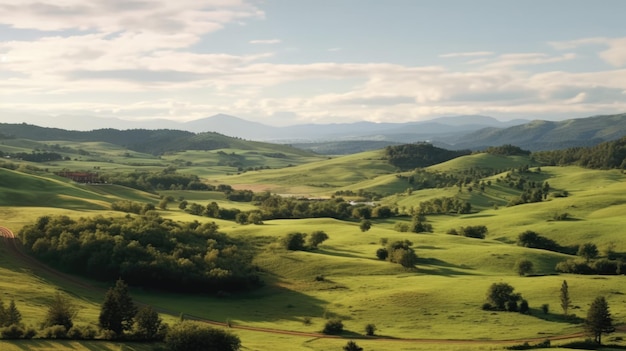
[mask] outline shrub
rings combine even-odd
[[[466,237],[484,239],[488,231],[487,227],[483,225],[477,225],[479,226],[475,226],[461,227],[461,234]]]
[[[370,336],[374,336],[377,329],[375,325],[375,324],[370,323],[365,326],[365,329],[366,335]]]
[[[9,326],[1,329],[0,332],[0,336],[4,339],[19,339],[23,337],[25,333],[25,331],[23,327],[19,325],[15,324],[13,324]]]
[[[349,341],[343,348],[344,351],[363,351],[363,348],[359,346],[353,341]]]
[[[388,250],[385,248],[380,248],[376,251],[376,255],[378,259],[382,260],[386,260],[389,255]]]
[[[548,314],[549,312],[549,304],[542,304],[541,309],[544,314]]]
[[[529,312],[529,306],[528,301],[524,299],[524,300],[521,301],[519,308],[519,312],[523,314],[528,314]]]
[[[68,338],[76,340],[92,340],[96,338],[97,332],[93,327],[89,326],[74,326],[68,330],[67,335]]]
[[[294,251],[297,250],[305,250],[305,240],[306,234],[298,232],[293,232],[295,233],[290,233],[281,239],[281,244],[285,249]]]
[[[327,321],[322,332],[322,333],[332,335],[342,334],[344,326],[342,321],[338,319],[332,319]]]
[[[54,325],[46,328],[42,330],[41,334],[43,338],[52,339],[67,339],[68,337],[68,333],[66,328],[62,325]]]
[[[235,351],[240,349],[241,345],[240,339],[235,335],[223,330],[213,328],[197,322],[188,321],[184,321],[175,325],[169,330],[165,339],[165,343],[168,350],[173,351],[203,351],[208,350]]]
[[[394,226],[394,230],[398,231],[399,232],[408,232],[409,230],[409,226],[407,223],[397,222]]]

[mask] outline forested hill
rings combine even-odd
[[[533,157],[542,164],[563,166],[568,165],[576,165],[588,168],[603,169],[619,168],[626,169],[626,137],[622,137],[621,139],[607,142],[591,147],[579,147],[560,150],[537,152],[533,153]]]
[[[583,147],[596,145],[603,142],[617,139],[626,135],[626,113],[614,115],[572,119],[558,122],[538,120],[525,124],[502,129],[494,128],[488,128],[470,133],[460,138],[458,143],[453,144],[455,149],[468,149],[479,150],[491,146],[507,144],[512,144],[531,151],[564,149],[570,147]]]
[[[384,149],[384,157],[388,162],[402,170],[408,170],[420,167],[425,167],[444,162],[460,156],[471,154],[470,150],[452,151],[436,147],[428,143],[419,143],[415,144],[407,144],[395,146],[389,146]]]
[[[310,154],[310,152],[300,150],[288,146],[247,141],[222,135],[218,133],[208,132],[198,134],[187,131],[164,129],[157,130],[137,129],[126,130],[108,129],[101,129],[90,131],[71,131],[55,128],[48,128],[25,124],[10,124],[0,123],[0,140],[12,138],[40,141],[52,141],[59,140],[81,142],[106,142],[124,147],[131,150],[158,155],[168,152],[190,150],[212,150],[225,148],[256,149],[261,143],[267,148],[274,149],[278,152],[287,150],[292,153],[299,154]]]

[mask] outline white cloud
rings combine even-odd
[[[280,39],[266,39],[264,40],[252,40],[248,42],[251,44],[258,44],[267,45],[278,44],[282,42]]]
[[[473,57],[490,56],[495,54],[493,52],[485,51],[477,51],[475,52],[466,52],[450,53],[439,55],[439,57],[444,58],[469,57]]]
[[[570,41],[552,42],[548,43],[558,50],[571,49],[575,49],[582,46],[593,45],[600,45],[608,47],[607,49],[600,52],[597,54],[605,61],[615,67],[622,67],[626,65],[626,37],[618,38],[595,37],[593,38],[586,38]]]

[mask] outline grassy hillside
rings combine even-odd
[[[101,167],[113,170],[159,169],[175,164],[180,172],[198,174],[211,184],[230,184],[237,188],[328,197],[338,190],[369,191],[386,196],[381,202],[405,212],[432,198],[457,197],[472,204],[473,213],[461,215],[427,215],[426,221],[433,226],[433,233],[403,233],[395,230],[396,223],[410,223],[410,216],[372,220],[372,229],[362,233],[358,222],[324,218],[264,221],[264,225],[241,225],[229,221],[189,215],[173,203],[160,215],[179,221],[217,222],[222,232],[244,239],[258,249],[254,262],[262,275],[266,286],[252,292],[222,296],[168,294],[144,290],[131,290],[136,299],[169,311],[168,321],[174,322],[179,313],[238,325],[313,333],[321,330],[328,318],[340,318],[344,322],[347,338],[363,336],[365,324],[375,323],[380,336],[391,338],[384,341],[358,339],[357,343],[369,350],[496,350],[513,343],[581,332],[581,325],[564,320],[559,304],[559,289],[564,279],[569,283],[574,315],[584,317],[593,298],[605,295],[616,323],[626,323],[626,293],[622,276],[556,274],[555,264],[575,256],[515,245],[519,234],[530,229],[567,247],[593,241],[602,253],[609,247],[619,254],[626,254],[626,241],[623,236],[626,184],[626,175],[618,170],[591,170],[578,167],[541,167],[540,172],[528,157],[477,154],[461,157],[424,169],[431,173],[461,174],[472,169],[489,168],[496,172],[528,165],[532,168],[522,176],[539,183],[549,182],[552,194],[567,192],[567,197],[548,196],[544,201],[508,207],[508,203],[522,192],[505,181],[508,170],[480,179],[489,183],[482,191],[454,186],[407,191],[410,172],[400,172],[383,160],[381,150],[333,158],[321,158],[279,147],[266,149],[263,143],[251,149],[242,144],[236,148],[178,152],[156,157],[135,152],[130,156],[117,154],[124,149],[108,143],[58,143],[63,147],[86,150],[91,157],[109,157],[109,163],[79,157],[47,166],[57,168]],[[41,171],[34,174],[0,168],[0,224],[16,231],[42,215],[64,214],[74,217],[95,215],[122,216],[126,214],[109,211],[109,204],[120,199],[157,203],[162,195],[205,205],[214,200],[222,207],[255,210],[255,204],[228,201],[222,192],[167,190],[155,195],[113,185],[79,185]],[[36,324],[42,317],[41,308],[54,291],[64,291],[81,305],[80,323],[94,323],[102,296],[37,271],[26,270],[1,251],[0,274],[3,278],[3,300],[15,299],[28,324]],[[232,328],[241,338],[245,349],[338,350],[349,340],[272,334]],[[481,310],[489,285],[501,282],[509,283],[530,302],[531,315]],[[377,258],[375,253],[382,241],[410,240],[419,259],[413,270]],[[278,242],[290,232],[311,233],[319,229],[330,237],[314,251],[286,251]],[[116,350],[117,346],[63,343],[38,344],[36,340],[20,349],[89,349]],[[476,225],[485,225],[489,232],[484,240],[446,234],[452,229]],[[534,276],[520,277],[514,270],[515,264],[525,258],[534,264]],[[441,339],[443,344],[427,341],[413,342],[401,339]],[[134,166],[125,160],[132,159],[155,164]],[[555,220],[555,214],[568,213],[567,220]],[[449,344],[447,340],[466,340],[464,344]],[[238,167],[260,168],[237,173]],[[549,314],[540,311],[543,304],[549,305]],[[507,344],[489,343],[496,340],[511,340]],[[227,164],[238,160],[242,165]],[[21,347],[10,342],[7,347]]]

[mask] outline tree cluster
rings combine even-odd
[[[420,167],[426,167],[453,159],[465,155],[469,155],[472,151],[466,150],[454,151],[436,147],[429,143],[416,143],[414,144],[406,144],[394,146],[387,146],[384,151],[384,158],[391,164],[402,170],[408,170]]]
[[[294,251],[300,251],[315,250],[319,247],[317,246],[330,238],[324,231],[314,231],[309,235],[305,233],[297,232],[292,232],[281,238],[280,243],[283,248],[287,250]]]
[[[387,246],[383,248],[379,248],[376,252],[377,258],[381,260],[387,260],[390,262],[399,264],[406,268],[414,268],[417,263],[418,258],[417,255],[412,247],[413,243],[407,239],[403,241],[395,241],[387,244]]]
[[[471,238],[485,239],[488,229],[485,225],[477,225],[475,226],[471,226],[461,227],[457,230],[458,229],[451,229],[446,233],[453,235],[459,235]]]
[[[626,136],[620,139],[602,143],[595,146],[587,147],[577,147],[560,150],[546,151],[537,152],[533,153],[534,159],[546,165],[558,166],[575,165],[588,168],[597,169],[614,169],[612,168],[626,169]]]
[[[471,213],[471,205],[469,202],[459,199],[451,197],[440,197],[420,202],[419,207],[419,214],[449,214],[453,213],[458,214],[466,214]]]
[[[244,243],[219,232],[216,224],[210,223],[201,224],[197,222],[182,223],[162,218],[152,211],[148,215],[133,217],[106,218],[102,216],[73,220],[66,216],[42,216],[33,224],[24,226],[19,234],[27,250],[36,257],[60,269],[99,280],[110,280],[120,277],[132,285],[168,290],[198,292],[210,292],[249,289],[260,284],[258,275],[252,267],[252,252],[246,249]]]
[[[528,313],[529,309],[528,302],[522,298],[522,294],[513,292],[516,289],[507,283],[493,283],[489,288],[486,295],[486,301],[483,305],[483,310],[490,310],[514,312]]]

